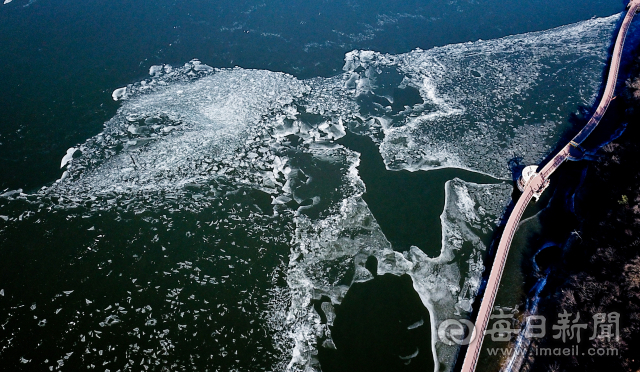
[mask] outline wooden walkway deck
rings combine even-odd
[[[551,175],[567,158],[572,146],[579,146],[591,133],[597,126],[604,115],[613,97],[617,81],[624,43],[631,22],[640,7],[640,0],[631,0],[628,6],[628,11],[618,33],[613,53],[604,94],[594,114],[582,130],[566,145],[540,170],[531,178],[517,202],[508,220],[497,249],[495,261],[491,270],[475,325],[476,337],[469,345],[466,353],[461,372],[474,372],[479,358],[486,328],[491,314],[513,237],[517,229],[523,214],[534,194],[542,191],[546,185],[548,179]]]

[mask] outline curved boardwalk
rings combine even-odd
[[[496,256],[487,284],[475,325],[476,337],[469,345],[463,364],[461,372],[471,372],[475,371],[488,321],[491,314],[495,298],[507,258],[511,242],[523,214],[532,197],[542,192],[548,183],[548,178],[566,159],[572,146],[579,146],[597,126],[607,109],[612,99],[616,85],[623,47],[627,32],[632,20],[640,7],[640,0],[631,0],[628,6],[628,11],[618,33],[609,70],[608,78],[603,96],[594,114],[582,130],[565,146],[537,173],[530,179],[509,217],[497,249]]]

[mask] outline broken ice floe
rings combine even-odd
[[[326,296],[332,301],[320,304],[329,322],[332,318],[332,306],[341,302],[349,283],[345,283],[349,266],[356,265],[356,271],[368,271],[363,267],[367,256],[372,255],[378,259],[378,274],[392,273],[397,275],[406,274],[411,276],[416,290],[430,313],[433,339],[433,351],[436,364],[452,366],[458,349],[437,341],[437,326],[445,319],[466,317],[480,285],[483,268],[482,260],[486,247],[479,238],[495,228],[504,211],[504,203],[512,191],[508,184],[478,185],[455,179],[447,183],[445,210],[442,215],[443,245],[440,255],[434,258],[427,256],[415,246],[404,254],[393,251],[367,207],[358,194],[353,195],[342,201],[339,214],[314,222],[300,215],[297,222],[296,247],[291,259],[288,283],[294,291],[289,324],[295,332],[295,364],[309,367],[314,364],[313,350],[317,339],[331,339],[327,326],[318,326],[319,316],[314,312],[311,302]],[[417,327],[423,324],[419,322],[411,326]],[[327,267],[334,268],[329,275]],[[472,243],[464,248],[465,241]],[[358,273],[351,281],[357,281]],[[311,323],[306,323],[303,319],[310,319]],[[470,273],[464,277],[461,272]],[[342,266],[344,270],[334,270]]]
[[[393,86],[385,87],[387,77],[391,72],[400,73],[402,84],[418,88],[425,103],[412,107],[408,115],[395,118],[393,125],[381,127],[385,137],[380,147],[387,167],[393,169],[426,170],[444,167],[455,167],[469,169],[503,178],[510,178],[510,172],[505,159],[520,155],[529,164],[538,162],[554,147],[562,131],[567,129],[567,116],[583,105],[590,108],[601,82],[593,76],[600,76],[605,67],[610,37],[619,15],[595,19],[550,30],[506,37],[501,39],[450,45],[426,50],[416,50],[402,55],[391,55],[368,51],[354,51],[347,54],[344,67],[348,89],[352,89],[355,95],[377,95],[385,98]],[[392,113],[381,106],[376,115],[392,117]],[[562,87],[556,94],[546,94],[547,86]]]
[[[64,156],[61,160],[61,164],[60,167],[61,169],[66,165],[73,159],[74,155],[78,150],[78,149],[77,149],[73,147],[69,148]]]
[[[408,326],[407,329],[409,329],[409,330],[417,328],[423,325],[425,320],[421,319],[420,320]]]
[[[123,99],[125,97],[127,89],[126,87],[121,87],[123,88],[119,88],[113,91],[112,96],[113,100],[116,101]]]

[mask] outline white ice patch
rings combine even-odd
[[[441,216],[443,241],[440,255],[434,258],[429,257],[416,247],[403,254],[392,250],[370,211],[361,198],[362,190],[352,189],[355,193],[348,196],[338,205],[339,213],[318,221],[313,221],[303,216],[298,216],[295,244],[289,267],[288,282],[292,292],[292,302],[286,326],[294,334],[295,356],[287,368],[291,370],[312,370],[316,364],[314,353],[317,338],[331,339],[326,324],[319,324],[319,315],[315,313],[311,300],[319,300],[324,296],[331,298],[331,303],[321,304],[323,311],[332,309],[331,304],[340,304],[349,286],[335,284],[344,281],[348,266],[356,266],[352,283],[360,281],[358,273],[365,272],[369,275],[364,280],[371,279],[371,274],[364,267],[367,257],[371,255],[378,259],[377,274],[411,275],[415,289],[430,313],[433,353],[436,365],[453,366],[458,349],[440,342],[437,338],[437,326],[446,319],[467,317],[479,288],[484,267],[482,263],[486,248],[480,237],[493,231],[503,213],[513,187],[505,183],[486,185],[479,185],[455,179],[446,183],[446,196],[445,209]],[[329,273],[327,267],[342,268]],[[422,325],[422,321],[410,326],[415,328]],[[329,322],[331,312],[324,311]],[[351,175],[355,181],[360,179],[357,175]],[[468,272],[468,276],[462,276],[460,272]]]
[[[415,329],[423,325],[425,320],[421,319],[419,321],[412,324],[407,327],[408,330]]]
[[[468,190],[465,185],[455,185],[455,191],[458,198],[456,202],[456,206],[463,215],[467,221],[474,222],[478,220],[478,217],[474,209],[475,203],[471,198],[469,194]]]
[[[5,191],[4,193],[0,194],[0,198],[10,198],[21,194],[23,190],[22,189],[19,189],[15,190]]]
[[[619,15],[606,18],[594,19],[551,30],[507,37],[495,40],[473,42],[444,46],[425,51],[418,50],[396,56],[368,51],[354,51],[347,54],[344,65],[346,86],[356,94],[377,93],[377,80],[382,80],[391,68],[405,76],[402,84],[418,88],[425,103],[411,108],[410,115],[395,119],[394,125],[383,127],[385,137],[379,148],[389,169],[426,170],[445,167],[465,168],[507,179],[511,176],[506,162],[514,156],[522,156],[526,164],[537,163],[552,149],[566,125],[568,117],[582,105],[589,107],[598,91],[601,74],[605,66],[611,34]],[[554,86],[554,94],[547,92],[550,86]]]
[[[416,349],[416,351],[409,355],[405,356],[400,356],[398,357],[402,360],[409,360],[414,358],[418,356],[419,352],[419,349]]]
[[[61,164],[60,167],[61,169],[66,165],[73,159],[73,155],[77,149],[73,147],[71,148],[69,148],[64,156],[61,160]]]
[[[116,101],[123,99],[125,97],[127,90],[126,86],[122,88],[119,88],[113,91],[112,96],[113,100]]]
[[[163,71],[163,66],[161,65],[153,65],[155,66],[151,66],[149,70],[149,75],[153,76],[157,76],[161,74]]]
[[[447,182],[445,188],[446,194],[445,209],[441,216],[443,242],[441,253],[438,258],[430,258],[414,246],[407,255],[407,259],[413,264],[410,273],[416,290],[429,311],[430,315],[433,353],[436,361],[452,368],[458,351],[457,347],[452,347],[440,342],[437,338],[437,328],[443,320],[455,318],[465,318],[470,311],[481,283],[483,269],[483,259],[486,249],[480,238],[496,228],[499,219],[503,214],[513,188],[507,184],[479,185],[455,179]],[[466,276],[461,276],[461,272],[467,272]]]
[[[292,110],[288,106],[294,99],[308,92],[309,88],[303,83],[288,75],[265,71],[235,69],[217,71],[192,82],[167,84],[167,74],[146,84],[130,87],[127,99],[114,118],[106,123],[105,132],[80,145],[83,155],[71,164],[66,182],[60,182],[60,187],[84,195],[141,191],[164,189],[175,190],[187,184],[221,175],[249,184],[277,184],[277,180],[266,172],[274,166],[275,157],[271,146],[263,140],[271,137],[266,129],[278,124],[277,112]],[[62,163],[67,164],[72,153],[71,148]],[[244,152],[248,147],[256,150]]]

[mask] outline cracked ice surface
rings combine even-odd
[[[450,45],[426,50],[416,50],[402,55],[391,55],[368,51],[354,51],[347,54],[344,69],[349,78],[346,84],[358,94],[377,94],[389,97],[382,83],[389,73],[400,71],[403,85],[418,88],[425,103],[410,108],[410,115],[393,119],[392,123],[378,126],[385,133],[380,148],[389,169],[427,170],[444,167],[464,168],[507,179],[510,175],[505,159],[522,155],[526,164],[538,163],[555,145],[566,125],[569,113],[582,106],[588,109],[592,106],[601,83],[595,76],[600,76],[605,67],[610,37],[619,15],[609,17],[590,20],[547,31],[535,32],[492,40]],[[381,107],[377,115],[392,117],[390,107]]]

